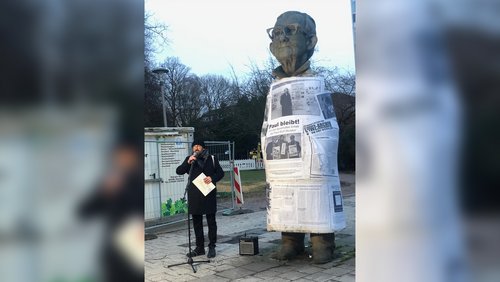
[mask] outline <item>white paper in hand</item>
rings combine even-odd
[[[216,187],[212,182],[208,184],[207,184],[202,180],[207,177],[206,176],[204,173],[201,173],[198,177],[193,180],[193,184],[206,196],[208,194]]]

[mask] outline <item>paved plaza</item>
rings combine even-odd
[[[344,199],[344,206],[347,223],[347,227],[343,230],[336,233],[336,257],[333,261],[326,264],[318,265],[312,264],[312,260],[309,256],[310,248],[309,236],[306,234],[306,254],[290,261],[280,261],[270,258],[270,254],[279,249],[281,232],[266,232],[266,210],[258,210],[253,212],[229,216],[223,216],[221,212],[217,214],[218,233],[217,256],[208,263],[193,264],[196,270],[195,274],[189,264],[171,267],[168,265],[187,262],[188,242],[186,225],[176,226],[172,225],[156,232],[158,238],[145,241],[145,281],[300,281],[355,281],[355,230],[354,195],[346,195]],[[246,236],[258,236],[259,254],[252,256],[239,255],[239,237]],[[194,260],[208,260],[206,255],[194,257]],[[194,246],[194,236],[192,232],[191,237]],[[208,228],[204,226],[205,236]]]

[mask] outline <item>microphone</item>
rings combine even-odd
[[[189,157],[195,157],[197,160],[198,156],[198,152],[193,152],[193,154]],[[192,162],[188,164],[190,164],[196,160],[192,160],[194,161],[190,161]]]
[[[195,150],[191,156],[196,158],[196,160],[194,160],[189,164],[191,164],[199,159],[200,155],[204,152],[196,152]]]
[[[197,163],[195,162],[200,160],[199,159],[201,152],[196,152],[196,150],[190,157],[190,158],[193,157],[197,158],[193,160],[190,163],[188,162],[191,166],[193,163]]]
[[[201,166],[203,166],[204,161],[203,158],[207,158],[204,156],[208,155],[208,151],[204,149],[205,150],[203,150],[199,152],[193,152],[193,154],[191,156],[196,158],[196,161],[200,163],[198,164]],[[191,163],[193,163],[192,161]]]
[[[198,158],[203,157],[208,154],[208,152],[205,148],[204,150],[197,152],[193,152],[192,156]]]

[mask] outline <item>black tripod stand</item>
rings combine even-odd
[[[192,171],[194,166],[197,160],[193,160],[191,165],[188,176],[188,182],[185,189],[184,198],[188,200],[187,202],[188,206],[187,212],[188,232],[188,249],[189,249],[187,262],[179,263],[166,266],[168,267],[168,268],[181,265],[188,264],[192,267],[194,273],[196,273],[196,269],[195,269],[193,264],[196,263],[203,263],[205,262],[209,264],[210,260],[206,260],[196,261],[193,260],[191,254],[192,254],[190,224],[190,218],[189,201],[189,197],[188,199],[187,194],[189,187],[190,183],[192,182],[191,177]]]

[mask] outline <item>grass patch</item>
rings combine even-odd
[[[241,177],[242,183],[246,183],[251,184],[259,182],[264,182],[265,184],[265,170],[244,170],[239,172]],[[221,184],[225,184],[223,183],[229,184],[231,178],[229,174],[229,172],[225,172],[225,175],[223,179],[219,182],[217,183]]]
[[[225,191],[221,192],[217,191],[217,197],[220,198],[231,198],[232,194],[231,196],[231,192],[223,192]]]
[[[241,181],[244,193],[251,192],[264,191],[266,183],[265,176],[265,170],[245,170],[240,172]],[[230,186],[231,177],[228,172],[225,172],[225,175],[223,179],[217,183],[217,187],[218,193],[223,192],[231,192],[231,184]]]

